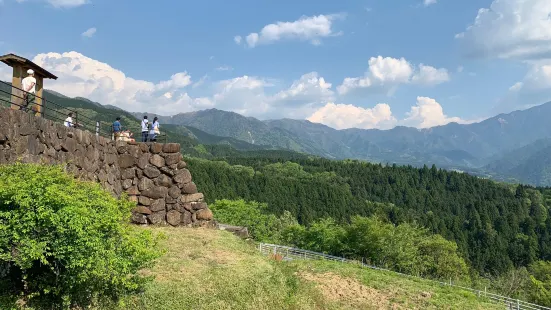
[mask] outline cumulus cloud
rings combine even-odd
[[[218,108],[231,110],[241,114],[263,118],[276,118],[281,117],[304,118],[333,98],[334,93],[331,89],[331,84],[327,82],[315,72],[310,72],[302,76],[289,87],[274,93],[269,90],[275,87],[275,84],[264,79],[254,77],[244,76],[218,82],[218,86],[215,94],[213,100]]]
[[[252,48],[262,44],[270,44],[284,40],[293,40],[308,41],[315,45],[319,45],[322,38],[339,35],[341,33],[336,33],[333,28],[334,21],[345,16],[341,14],[330,14],[332,15],[304,16],[295,21],[289,22],[279,21],[275,23],[264,26],[258,33],[255,32],[251,33],[244,38],[246,45]],[[238,45],[242,42],[242,36],[237,36],[233,39]]]
[[[54,53],[38,54],[32,61],[60,77],[57,81],[49,81],[46,87],[70,97],[84,97],[94,101],[117,106],[130,111],[142,111],[146,110],[160,114],[178,111],[188,111],[211,105],[201,98],[191,99],[183,89],[191,83],[191,77],[185,72],[175,73],[167,80],[156,83],[142,80],[138,80],[128,77],[122,72],[104,63],[87,57],[77,52],[69,52],[64,54]]]
[[[510,59],[551,59],[551,1],[547,0],[494,0],[489,8],[480,8],[474,22],[464,32],[457,34],[456,38],[462,40],[469,53],[476,56],[483,57]]]
[[[424,0],[424,3],[423,1],[424,6],[429,6],[433,4],[436,4],[437,2],[437,0]]]
[[[89,28],[89,29],[82,33],[81,36],[90,38],[95,35],[96,31],[96,28]]]
[[[381,103],[371,108],[366,108],[343,104],[335,104],[336,97],[332,84],[316,72],[306,73],[289,85],[276,80],[252,76],[242,76],[209,83],[204,87],[211,92],[207,96],[196,97],[189,93],[189,89],[205,82],[206,76],[194,83],[192,78],[186,71],[175,73],[165,80],[156,82],[134,79],[107,64],[90,58],[76,52],[39,54],[33,58],[34,62],[60,77],[57,81],[48,81],[46,87],[70,97],[84,97],[96,102],[113,105],[132,112],[143,111],[164,115],[170,115],[214,107],[264,119],[285,117],[296,118],[304,118],[338,128],[348,128],[352,127],[388,129],[400,124],[422,128],[443,124],[453,121],[464,122],[458,118],[446,116],[438,102],[431,98],[419,97],[415,106],[413,106],[405,119],[399,120],[393,115],[388,104]],[[407,71],[390,74],[383,74],[386,68],[383,63],[373,67],[373,80],[394,82],[412,78],[417,73]],[[11,72],[0,70],[0,76],[11,77]],[[425,76],[419,70],[419,77]]]
[[[465,123],[470,123],[457,117],[449,117],[444,114],[442,106],[434,99],[426,97],[417,97],[416,105],[411,108],[404,119],[398,120],[392,113],[390,106],[385,103],[380,103],[372,108],[364,108],[347,104],[339,104],[329,103],[316,111],[308,118],[311,122],[320,123],[339,129],[355,128],[370,129],[389,129],[399,125],[420,128],[425,128],[442,125],[452,122]]]
[[[312,114],[308,119],[310,121],[316,123],[321,123],[332,127],[338,129],[356,128],[369,129],[377,128],[380,129],[389,129],[395,126],[397,121],[395,117],[392,114],[390,106],[384,103],[380,103],[372,108],[363,108],[348,104],[343,104],[327,103],[327,104]]]
[[[450,79],[447,69],[443,68],[437,69],[431,66],[428,66],[421,64],[419,66],[419,71],[411,77],[411,82],[415,84],[426,85],[435,85],[443,83],[449,81]]]
[[[39,54],[33,58],[34,62],[57,75],[59,79],[55,81],[48,81],[46,87],[70,97],[84,97],[96,102],[113,105],[129,111],[146,111],[164,115],[168,115],[215,107],[261,118],[272,118],[285,117],[304,118],[334,98],[331,84],[315,72],[306,73],[288,86],[280,82],[253,76],[243,76],[225,80],[206,83],[208,76],[204,76],[197,81],[193,81],[191,76],[186,71],[175,73],[165,80],[157,82],[134,79],[107,64],[90,58],[76,52]],[[203,92],[209,92],[203,97],[195,97],[188,92],[201,86]],[[10,77],[12,73],[2,69],[0,76]]]
[[[467,123],[467,122],[458,117],[449,117],[445,115],[442,106],[434,99],[427,97],[417,97],[416,105],[411,107],[411,110],[407,113],[407,117],[401,123],[401,124],[418,128],[426,128],[443,125],[453,122],[462,123]]]
[[[381,90],[385,90],[392,92],[398,85],[410,83],[427,86],[435,85],[449,81],[449,75],[447,69],[443,68],[439,69],[422,64],[416,69],[403,57],[399,59],[396,58],[379,56],[370,58],[368,70],[363,77],[348,77],[344,79],[342,84],[337,87],[338,94],[343,95],[357,89],[364,89],[368,88]]]

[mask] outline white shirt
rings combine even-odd
[[[36,80],[35,78],[31,76],[28,76],[22,80],[22,88],[23,90],[34,94],[35,92]],[[33,84],[34,83],[30,90],[26,90]]]
[[[68,127],[72,127],[73,125],[73,121],[71,117],[67,117],[67,118],[64,123],[65,126]]]
[[[148,121],[149,120],[146,119],[142,120],[141,126],[142,128],[142,132],[146,132],[150,131],[148,129]]]
[[[155,134],[155,131],[159,131],[159,122],[157,121],[153,123],[152,128],[150,131],[150,134]]]

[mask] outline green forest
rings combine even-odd
[[[281,216],[287,211],[303,225],[308,226],[321,219],[332,218],[338,223],[349,224],[354,216],[378,217],[396,225],[407,223],[420,226],[457,244],[458,250],[470,267],[482,276],[490,277],[504,274],[516,268],[529,266],[539,261],[551,261],[551,220],[548,216],[551,194],[551,189],[503,184],[457,172],[441,170],[433,166],[420,168],[391,166],[354,161],[338,161],[297,156],[291,160],[283,154],[278,156],[273,153],[271,157],[234,156],[218,160],[191,158],[187,160],[195,181],[210,203],[223,199],[254,201],[266,203],[266,212]]]

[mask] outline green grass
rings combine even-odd
[[[241,240],[227,232],[214,230],[162,227],[146,228],[165,235],[162,245],[168,251],[151,270],[144,270],[144,274],[155,276],[155,280],[149,284],[141,294],[127,298],[121,306],[108,306],[97,310],[120,310],[239,309],[404,309],[503,309],[494,304],[484,302],[471,293],[458,289],[442,286],[429,281],[405,278],[391,273],[362,268],[356,265],[319,261],[278,262],[260,254],[254,245]],[[12,296],[0,296],[0,309],[16,309],[17,298]],[[1,291],[7,289],[0,284]]]
[[[437,285],[429,281],[409,279],[390,273],[372,270],[349,264],[315,261],[277,262],[260,254],[253,245],[239,239],[227,232],[210,230],[162,227],[164,228],[148,228],[167,235],[163,245],[168,249],[167,254],[158,261],[157,265],[146,273],[155,276],[155,281],[148,286],[143,294],[129,300],[121,309],[502,309],[493,304],[483,302],[472,293],[453,288]]]

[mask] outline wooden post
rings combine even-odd
[[[14,65],[13,67],[12,88],[11,105],[11,109],[19,110],[23,101],[22,96],[23,98],[23,93],[20,89],[22,88],[22,80],[23,70],[22,66],[18,65]]]
[[[36,85],[35,89],[36,91],[35,104],[33,108],[33,112],[34,111],[36,116],[42,116],[44,112],[43,105],[46,103],[42,100],[43,96],[43,77],[39,76],[35,76],[36,80]]]

